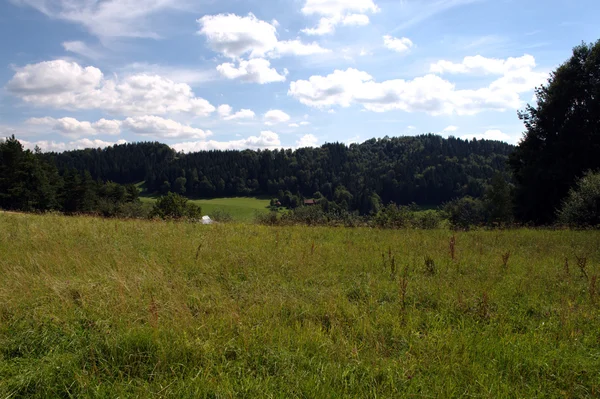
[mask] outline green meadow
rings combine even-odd
[[[453,233],[447,230],[389,230],[316,227],[268,227],[251,224],[219,224],[207,226],[182,222],[126,221],[86,217],[42,216],[0,213],[0,398],[138,397],[183,398],[592,398],[600,397],[600,232],[534,230],[478,231]]]
[[[190,200],[189,202],[200,206],[204,215],[210,215],[217,211],[222,211],[227,213],[232,216],[233,219],[239,221],[251,221],[255,217],[256,213],[265,213],[269,212],[270,199],[250,198],[218,198],[216,199],[212,199]],[[156,199],[151,197],[141,197],[142,202],[150,204],[154,203]]]

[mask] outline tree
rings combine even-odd
[[[560,223],[574,227],[600,227],[600,173],[589,173],[582,177],[577,183],[569,192],[558,214],[558,220]]]
[[[188,199],[176,193],[169,192],[166,196],[160,197],[156,202],[150,215],[150,217],[159,217],[163,219],[178,219],[187,218],[196,219],[201,217],[201,208],[197,205],[188,203]]]
[[[537,224],[543,224],[552,222],[561,203],[577,179],[581,177],[586,170],[600,168],[600,101],[600,40],[593,44],[583,44],[574,48],[572,57],[553,72],[547,84],[536,90],[537,105],[528,105],[525,111],[519,114],[526,127],[525,136],[516,150],[510,157],[510,163],[516,183],[516,193],[515,200],[517,216],[523,221],[531,221]]]
[[[180,177],[175,180],[173,187],[174,191],[178,194],[184,195],[186,192],[186,187],[187,179],[184,177]]]
[[[511,193],[511,187],[502,174],[498,173],[492,179],[491,185],[487,187],[484,197],[484,201],[488,218],[488,223],[495,224],[504,224],[512,222],[513,218],[513,207]]]

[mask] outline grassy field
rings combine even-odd
[[[190,200],[190,202],[201,206],[203,215],[210,215],[218,210],[224,211],[230,214],[236,221],[248,221],[252,220],[257,212],[268,213],[270,201],[268,199],[250,198],[217,198],[219,199],[195,200]],[[146,203],[155,203],[155,198],[149,197],[142,197],[141,200]]]
[[[385,231],[362,229],[289,227],[273,228],[254,225],[221,224],[206,226],[192,224],[4,214],[0,217],[0,397],[53,397],[324,398],[434,398],[457,397],[500,398],[591,398],[600,396],[600,281],[600,232],[526,230],[457,233],[452,260],[449,231]]]

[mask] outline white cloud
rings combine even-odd
[[[356,12],[360,13],[371,12],[379,12],[379,7],[374,2],[373,0],[306,0],[305,4],[302,9],[302,12],[306,15],[311,15],[315,14],[320,15],[326,15],[330,16],[343,15],[349,12]]]
[[[232,107],[227,104],[223,104],[218,107],[217,110],[218,115],[223,118],[229,116],[233,110]]]
[[[127,140],[119,140],[115,142],[109,142],[101,140],[94,140],[86,138],[81,139],[69,142],[41,141],[32,142],[23,140],[19,140],[25,148],[32,150],[37,146],[44,152],[61,152],[70,150],[74,150],[92,148],[103,148],[115,145],[126,144]]]
[[[465,140],[480,139],[502,141],[512,143],[516,143],[516,138],[504,133],[500,130],[495,129],[493,130],[488,130],[482,134],[475,134],[461,135],[460,138]]]
[[[251,110],[247,109],[241,109],[241,110],[232,115],[229,115],[223,118],[223,119],[228,121],[244,119],[252,119],[255,117],[255,113]]]
[[[145,1],[141,5],[139,0],[98,1],[68,0],[11,0],[17,4],[30,6],[51,18],[63,20],[79,24],[83,26],[92,34],[101,38],[127,37],[136,38],[156,38],[160,36],[151,28],[157,26],[152,21],[152,16],[161,13],[168,11],[184,9],[187,5],[188,0],[153,0]]]
[[[91,66],[83,68],[78,63],[56,60],[27,65],[18,69],[5,88],[13,94],[32,105],[74,110],[93,109],[103,110],[115,114],[146,114],[189,113],[200,116],[205,116],[215,111],[215,107],[204,99],[195,96],[190,86],[185,83],[177,83],[158,75],[139,74],[128,76],[120,80],[116,77],[107,79],[99,69]]]
[[[102,53],[99,51],[90,47],[85,43],[81,41],[70,41],[66,42],[63,42],[62,45],[65,50],[66,51],[74,53],[90,59],[97,59],[102,58]]]
[[[124,76],[145,74],[143,75],[158,75],[162,77],[178,83],[185,83],[192,85],[213,81],[219,78],[217,71],[214,68],[208,69],[191,68],[144,63],[137,62],[127,65],[119,70]]]
[[[404,37],[400,38],[397,38],[387,35],[383,37],[385,47],[391,50],[395,51],[399,53],[405,53],[409,51],[413,46],[413,42],[409,39]]]
[[[74,118],[68,117],[57,119],[50,117],[45,117],[41,118],[31,118],[25,122],[30,125],[47,126],[62,135],[73,138],[78,138],[82,136],[89,135],[105,134],[110,135],[118,135],[121,130],[121,121],[115,120],[100,119],[96,122],[80,121]]]
[[[450,61],[442,60],[430,65],[430,72],[438,74],[459,74],[470,73],[487,74],[502,75],[511,72],[526,70],[530,70],[536,67],[535,57],[526,54],[524,56],[515,58],[511,57],[505,60],[501,59],[489,58],[483,57],[479,55],[465,57],[461,63],[454,63]]]
[[[312,134],[308,134],[303,136],[296,142],[296,146],[299,148],[312,147],[316,147],[318,144],[319,140],[317,137]]]
[[[415,127],[416,126],[411,125],[407,126],[407,129],[410,130],[414,130],[417,128]]]
[[[299,123],[301,124],[299,125],[306,126],[311,124],[311,123],[307,121],[303,121]]]
[[[308,106],[328,109],[333,106],[349,107],[354,104],[362,105],[364,109],[376,112],[383,112],[393,110],[402,110],[408,112],[425,112],[432,115],[450,114],[471,115],[487,110],[503,111],[510,109],[517,109],[523,105],[519,94],[530,91],[543,82],[547,75],[529,70],[512,70],[486,87],[477,89],[463,90],[457,89],[454,84],[436,75],[430,74],[410,80],[400,79],[376,82],[372,76],[365,72],[350,68],[344,71],[339,69],[326,76],[312,76],[308,79],[291,82],[288,94]]]
[[[369,24],[369,17],[364,13],[371,12],[375,13],[379,11],[379,7],[371,0],[306,0],[305,4],[302,9],[303,14],[308,15],[319,15],[321,17],[317,26],[313,28],[307,28],[302,30],[305,34],[312,35],[323,35],[333,33],[337,25],[356,25],[363,26]]]
[[[295,128],[299,128],[300,126],[300,125],[296,123],[291,123],[293,124],[289,124],[289,127]]]
[[[185,125],[170,119],[166,119],[156,116],[142,116],[140,117],[133,117],[128,118],[123,121],[123,127],[139,135],[150,136],[163,139],[204,139],[213,134],[211,132]]]
[[[30,125],[47,126],[54,131],[68,137],[77,138],[87,135],[96,135],[100,134],[117,135],[124,129],[139,135],[149,136],[159,139],[172,139],[176,138],[189,139],[204,139],[213,133],[189,126],[170,119],[166,119],[156,116],[147,116],[129,117],[122,121],[118,120],[113,120],[101,119],[95,122],[81,121],[74,118],[68,117],[57,119],[51,117],[35,118],[31,118],[25,122]]]
[[[444,129],[443,128],[443,132],[454,132],[458,130],[458,127],[456,126],[451,125],[449,126]]]
[[[345,16],[342,21],[342,24],[348,26],[364,26],[369,24],[370,20],[368,16],[363,14],[352,14]]]
[[[246,82],[263,84],[277,82],[285,82],[288,72],[285,68],[281,75],[276,69],[270,67],[271,63],[267,59],[258,58],[247,61],[243,60],[238,62],[238,66],[232,63],[225,63],[218,66],[217,69],[221,75],[229,79],[240,79]]]
[[[251,13],[246,16],[240,16],[232,14],[207,15],[197,20],[201,27],[198,33],[205,36],[209,46],[215,51],[235,60],[247,55],[251,58],[277,57],[283,55],[296,55],[303,56],[331,52],[316,43],[304,44],[300,40],[280,41],[277,36],[277,26],[257,18]]]
[[[287,122],[291,119],[289,115],[286,113],[280,110],[269,110],[264,116],[264,120],[266,125],[274,125]]]
[[[185,142],[174,144],[171,147],[178,151],[191,152],[214,150],[232,150],[255,149],[274,149],[281,148],[281,143],[278,134],[271,131],[262,131],[259,136],[251,136],[245,139],[229,141],[216,141],[212,140],[208,141],[201,141]]]

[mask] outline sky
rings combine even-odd
[[[534,88],[546,83],[551,71],[569,58],[575,45],[600,39],[600,2],[596,0],[113,0],[0,0],[0,138],[14,134],[26,147],[52,151],[105,146],[123,142],[160,141],[180,151],[293,148],[317,146],[327,142],[357,143],[374,138],[432,133],[448,136],[501,140],[517,145],[525,130],[516,112],[535,101]]]

